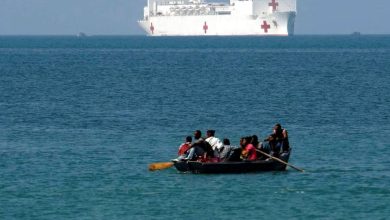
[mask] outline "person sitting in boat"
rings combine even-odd
[[[258,140],[258,136],[256,135],[252,135],[251,144],[257,149],[259,149],[259,146],[260,144]]]
[[[178,152],[179,156],[176,160],[188,160],[192,161],[201,160],[205,160],[206,157],[207,159],[207,155],[206,148],[203,143],[205,142],[203,138],[201,136],[201,131],[197,129],[194,133],[194,136],[195,142],[191,145],[192,139],[190,136],[186,137],[186,142],[181,145]]]
[[[185,142],[180,145],[178,152],[178,156],[181,156],[186,155],[187,151],[191,148],[192,141],[192,137],[191,136],[188,136],[185,138]]]
[[[265,139],[263,143],[261,143],[261,150],[272,155],[278,158],[280,154],[284,152],[288,152],[290,147],[289,145],[288,134],[287,130],[282,128],[281,124],[277,123],[273,128],[273,132],[269,137]]]
[[[184,158],[180,158],[181,160],[198,161],[196,160],[204,161],[204,158],[207,157],[207,154],[201,146],[197,144],[195,144],[191,146],[191,148],[186,152],[188,152],[186,156]]]
[[[204,140],[209,143],[213,150],[215,156],[220,157],[219,154],[220,151],[223,146],[223,144],[220,140],[220,139],[215,137],[215,130],[207,130],[206,134],[207,138]]]
[[[250,136],[246,137],[241,138],[240,143],[242,150],[241,154],[241,158],[242,160],[246,160],[253,161],[258,159],[256,158],[258,158],[256,149],[251,142],[252,141],[252,137]]]
[[[202,134],[200,130],[196,130],[194,133],[194,138],[195,140],[193,145],[191,146],[196,146],[202,148],[202,149],[204,152],[204,154],[202,160],[205,161],[212,160],[210,159],[214,158],[214,151],[209,143],[203,138],[202,139]]]
[[[200,141],[204,141],[204,138],[202,136],[202,132],[200,130],[196,130],[194,133],[194,139],[195,143]]]
[[[228,138],[224,138],[223,141],[223,145],[219,150],[219,155],[220,161],[230,161],[232,160],[232,156],[235,150],[239,148],[238,147],[232,146],[229,139]]]

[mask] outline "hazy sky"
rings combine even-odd
[[[0,0],[0,35],[41,34],[76,34],[80,32],[84,32],[90,35],[101,34],[127,35],[132,34],[144,34],[138,26],[136,21],[142,18],[143,14],[143,8],[146,4],[147,0]],[[296,34],[349,34],[355,31],[359,31],[365,34],[390,34],[390,0],[298,0],[298,13],[296,21]],[[229,0],[213,0],[220,2],[226,2]]]

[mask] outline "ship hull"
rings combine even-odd
[[[249,36],[253,35],[258,36],[288,36],[294,34],[295,12],[277,12],[264,16],[256,16],[248,15],[244,16],[224,15],[218,16],[214,15],[192,16],[161,16],[149,17],[148,19],[139,21],[139,24],[146,33],[150,36]]]

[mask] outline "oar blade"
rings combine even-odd
[[[172,167],[174,165],[173,162],[160,162],[158,163],[153,163],[149,165],[149,171],[154,171],[166,169]]]

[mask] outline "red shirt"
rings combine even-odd
[[[251,160],[256,160],[257,158],[257,154],[256,149],[252,144],[248,144],[245,148],[246,151],[248,151],[248,160],[253,161]]]
[[[178,153],[179,157],[181,155],[184,155],[187,150],[190,149],[191,145],[188,141],[187,143],[182,143],[184,144],[180,145]]]

